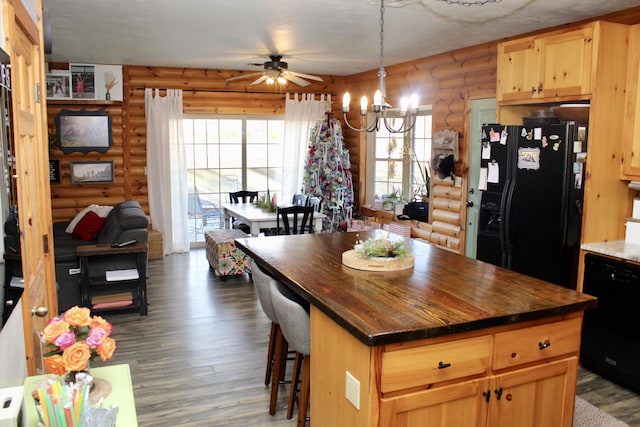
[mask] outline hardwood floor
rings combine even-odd
[[[103,316],[114,325],[113,337],[118,341],[114,357],[105,364],[130,364],[139,426],[295,426],[295,419],[285,420],[289,386],[280,386],[277,412],[273,417],[268,414],[270,389],[263,384],[267,345],[270,323],[262,311],[250,280],[246,275],[221,282],[209,268],[204,249],[194,249],[188,254],[173,255],[157,261],[150,261],[148,287],[149,313],[146,318],[135,314],[107,314]],[[616,385],[582,368],[578,382],[578,395],[631,426],[640,426],[640,396]]]

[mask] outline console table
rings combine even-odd
[[[83,306],[91,308],[93,312],[120,310],[138,310],[141,315],[147,316],[147,301],[146,282],[148,246],[143,241],[123,247],[113,247],[109,245],[90,245],[78,246],[77,251],[81,269],[81,300]],[[136,268],[131,270],[120,270],[101,272],[100,277],[93,277],[90,273],[90,264],[92,260],[106,257],[113,258],[133,255],[137,255]],[[130,303],[120,303],[124,300],[130,300]]]
[[[104,399],[104,406],[108,407],[116,404],[119,408],[117,419],[116,427],[135,427],[138,425],[129,367],[128,363],[110,366],[93,368],[89,371],[93,377],[103,379],[111,383],[112,389],[111,393]],[[26,427],[38,427],[39,419],[34,401],[30,394],[37,388],[39,383],[52,374],[44,374],[46,375],[31,376],[26,378],[24,382],[24,402],[23,425]]]

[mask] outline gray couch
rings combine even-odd
[[[80,245],[111,244],[134,240],[148,244],[148,219],[138,202],[134,201],[127,201],[116,204],[106,218],[104,225],[94,240],[84,240],[74,237],[65,231],[70,221],[57,222],[53,224],[54,248],[58,303],[58,311],[62,312],[75,305],[81,305],[80,272],[80,263],[75,249]],[[136,253],[129,256],[102,257],[99,262],[93,262],[90,275],[95,276],[104,275],[104,271],[136,268],[137,264]]]

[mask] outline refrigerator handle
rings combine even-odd
[[[583,212],[582,201],[580,200],[575,200],[575,206],[576,210],[581,217]]]
[[[502,261],[501,266],[508,269],[511,269],[512,250],[511,239],[511,210],[510,208],[512,201],[514,182],[510,179],[505,182],[505,188],[501,202],[501,208],[500,206],[501,215],[500,230],[502,254]]]

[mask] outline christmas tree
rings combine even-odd
[[[344,146],[340,122],[329,112],[324,119],[318,121],[311,132],[309,149],[305,165],[302,192],[309,197],[322,197],[322,211],[326,216],[323,225],[323,232],[346,230],[346,224],[351,218],[354,201],[352,177],[350,170],[350,162],[349,151]]]

